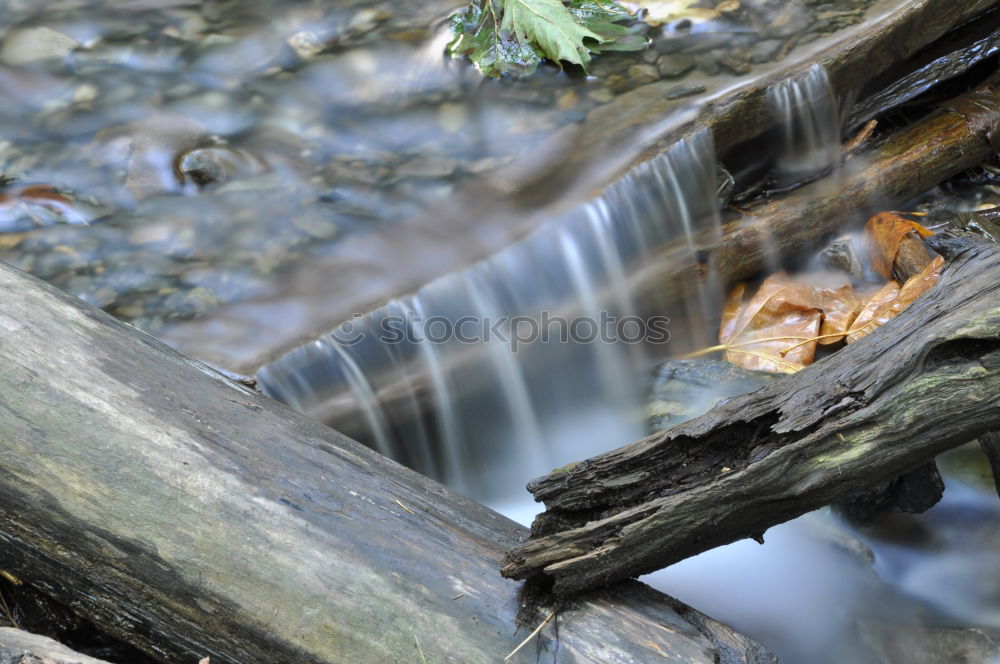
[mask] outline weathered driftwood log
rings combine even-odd
[[[94,308],[0,262],[0,550],[0,568],[87,616],[100,628],[166,662],[271,663],[498,662],[527,634],[514,632],[521,585],[501,578],[498,569],[502,553],[525,532],[519,525],[218,374]],[[695,622],[681,617],[665,597],[638,583],[562,608],[535,642],[511,660],[534,663],[539,646],[555,661],[633,662],[660,656],[692,662],[717,662],[719,643],[738,643],[741,663],[770,661],[760,647],[704,617]]]
[[[982,434],[979,439],[980,444],[988,459],[991,466],[998,494],[1000,494],[1000,434],[993,432]]]
[[[769,527],[920,467],[941,452],[1000,426],[1000,286],[1000,254],[993,243],[947,238],[937,244],[951,259],[937,286],[882,328],[800,372],[724,404],[701,417],[609,453],[556,471],[529,484],[529,490],[548,507],[533,527],[533,538],[509,551],[502,572],[511,578],[550,576],[556,593],[572,593],[649,572],[716,546],[749,537],[759,537]]]
[[[109,664],[104,660],[95,658],[75,652],[50,638],[34,634],[14,628],[0,627],[0,664]]]

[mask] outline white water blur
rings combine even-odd
[[[600,452],[645,433],[641,379],[646,355],[639,344],[574,341],[562,343],[559,338],[578,316],[599,323],[603,315],[621,319],[636,313],[626,282],[628,270],[667,242],[681,242],[692,254],[698,250],[692,233],[707,230],[710,238],[718,237],[719,217],[714,183],[715,153],[711,135],[706,131],[684,139],[663,154],[635,168],[597,198],[547,223],[527,238],[460,272],[435,280],[411,296],[395,300],[353,322],[366,336],[358,344],[338,343],[336,336],[290,353],[257,373],[265,392],[322,419],[332,399],[350,389],[358,409],[348,421],[334,419],[332,423],[423,472],[446,482],[477,499],[497,506],[523,494],[524,482],[558,465]],[[431,327],[455,329],[465,316],[492,322],[504,317],[526,317],[518,325],[502,327],[508,338],[465,343],[453,337],[441,342]],[[509,338],[535,320],[543,326],[542,312],[566,318],[567,324],[551,323],[549,340],[536,340],[512,350]],[[702,308],[713,300],[709,284],[692,304],[692,321],[703,321],[711,314]],[[406,328],[402,337],[387,344],[385,328]],[[586,337],[589,323],[572,327]]]
[[[805,75],[776,84],[768,90],[768,103],[781,121],[783,143],[781,156],[777,164],[780,178],[790,181],[795,181],[823,171],[839,162],[841,146],[841,124],[838,104],[826,71],[822,66],[814,65]]]

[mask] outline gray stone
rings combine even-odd
[[[821,260],[826,267],[845,272],[858,280],[863,277],[863,269],[854,249],[853,243],[850,237],[844,236],[835,240],[821,252]]]
[[[746,370],[724,361],[703,359],[671,360],[663,363],[657,369],[647,409],[649,429],[654,431],[670,427],[703,414],[718,404],[733,397],[754,391],[780,377],[774,374]]]
[[[695,62],[692,56],[685,54],[675,54],[671,55],[661,55],[657,61],[657,69],[660,75],[665,78],[678,78],[691,71],[695,66]]]

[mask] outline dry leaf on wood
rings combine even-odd
[[[896,281],[891,281],[869,300],[848,331],[847,342],[852,343],[870,333],[896,316],[920,296],[936,284],[944,264],[943,258],[937,256],[927,265],[921,273],[911,278],[901,288]]]
[[[815,339],[820,329],[822,299],[815,288],[793,281],[782,272],[769,277],[749,300],[744,301],[745,287],[742,283],[734,288],[727,300],[720,328],[720,342],[723,346],[726,360],[742,368],[780,373],[792,373],[813,362],[817,343]]]
[[[894,212],[882,212],[872,217],[865,226],[865,232],[871,243],[871,258],[873,269],[886,279],[893,279],[896,264],[902,252],[906,258],[906,265],[902,268],[900,276],[908,278],[918,273],[930,262],[932,255],[925,247],[921,238],[932,236],[933,232],[916,222],[904,218]]]

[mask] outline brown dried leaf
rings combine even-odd
[[[813,287],[792,281],[785,273],[780,272],[767,279],[749,301],[744,302],[745,285],[741,284],[734,288],[727,300],[720,328],[720,343],[725,345],[725,359],[738,366],[749,369],[779,373],[794,373],[813,361],[817,344],[816,339],[822,317],[821,298]]]
[[[873,269],[886,279],[892,279],[894,266],[900,253],[901,245],[905,242],[911,243],[916,242],[927,257],[929,263],[930,257],[919,238],[930,237],[934,233],[916,222],[904,218],[893,212],[882,212],[872,217],[864,228],[872,247],[871,256]],[[907,250],[907,256],[919,256],[918,248],[910,246]],[[906,277],[913,276],[906,273]]]
[[[891,281],[869,300],[848,331],[847,342],[852,343],[867,335],[896,316],[914,301],[936,284],[944,264],[943,258],[937,255],[924,269],[921,273],[911,278],[901,288],[896,281]]]
[[[848,330],[847,343],[854,343],[889,320],[891,316],[887,316],[888,309],[898,296],[901,289],[897,281],[890,281],[868,300]]]
[[[818,343],[822,345],[827,345],[840,342],[846,335],[849,328],[861,310],[863,305],[852,286],[846,285],[838,289],[823,289],[819,291],[823,316]]]

